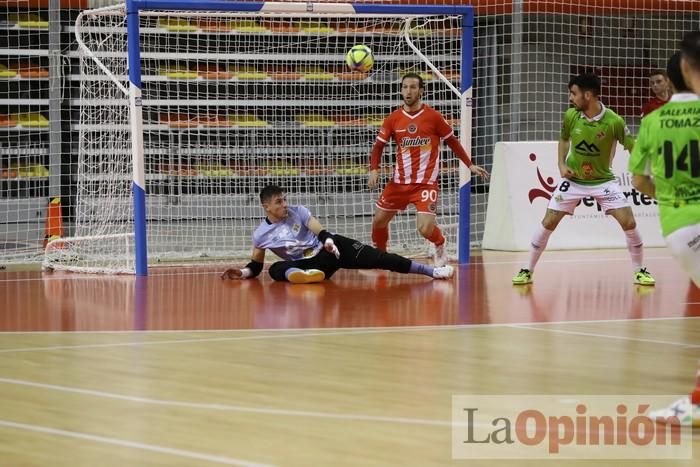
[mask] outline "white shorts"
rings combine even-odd
[[[593,198],[601,207],[603,212],[607,214],[608,211],[629,206],[628,202],[617,181],[609,181],[599,185],[582,185],[564,178],[559,184],[553,194],[547,208],[572,214],[579,202],[585,198]]]
[[[679,229],[666,236],[665,240],[669,249],[673,255],[681,264],[683,268],[689,275],[695,284],[700,288],[700,223],[688,226]]]

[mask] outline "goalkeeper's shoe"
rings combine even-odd
[[[645,268],[641,268],[640,270],[634,273],[634,283],[642,285],[655,285],[655,280],[651,274]]]
[[[300,270],[302,269],[295,269],[287,274],[287,278],[289,282],[297,284],[304,284],[322,282],[325,278],[325,274],[323,271],[316,269]]]
[[[666,424],[686,426],[693,426],[700,427],[700,404],[692,404],[689,397],[685,397],[676,401],[667,408],[649,412],[648,417],[657,422]]]
[[[453,277],[454,273],[454,268],[449,265],[445,265],[440,267],[435,267],[433,270],[433,279],[449,279]]]
[[[523,268],[513,277],[512,282],[515,285],[521,285],[528,284],[532,283],[532,272],[528,269]]]

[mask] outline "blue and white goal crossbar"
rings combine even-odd
[[[461,103],[460,130],[460,139],[467,152],[471,154],[472,82],[473,17],[473,7],[466,5],[410,5],[376,4],[292,2],[251,2],[227,0],[126,0],[128,53],[130,86],[129,100],[130,104],[133,162],[134,225],[135,243],[135,267],[137,275],[146,276],[148,255],[147,248],[146,199],[143,136],[141,67],[140,63],[139,12],[143,10],[158,11],[209,11],[287,13],[306,13],[350,15],[445,15],[462,16],[462,64],[459,94]],[[470,257],[470,206],[471,196],[470,171],[460,162],[458,258],[460,264],[468,264]],[[449,87],[454,88],[449,81],[445,80]]]

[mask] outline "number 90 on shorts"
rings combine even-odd
[[[416,212],[435,215],[437,211],[437,205],[439,192],[437,184],[399,184],[389,181],[376,204],[379,209],[390,211],[404,211],[409,204],[413,204],[416,208]]]

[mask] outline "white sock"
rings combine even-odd
[[[533,272],[536,265],[548,242],[548,240],[553,231],[546,229],[540,224],[532,237],[526,269]]]
[[[637,271],[642,268],[643,254],[642,248],[643,244],[642,240],[637,228],[624,231],[626,237],[626,241],[627,245],[635,271]]]

